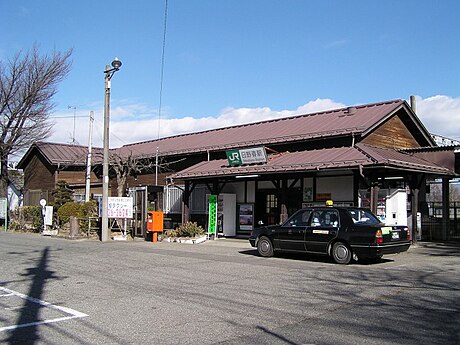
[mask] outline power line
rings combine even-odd
[[[168,0],[165,0],[164,22],[163,39],[162,50],[161,67],[160,82],[159,103],[158,124],[158,129],[157,138],[159,141],[160,137],[160,125],[162,106],[162,102],[163,84],[164,76],[165,54],[166,37],[167,27],[167,20],[168,4]]]
[[[159,101],[158,124],[158,128],[157,139],[159,142],[160,136],[160,123],[161,119],[162,101],[163,84],[164,74],[165,52],[167,25],[168,0],[165,0],[164,23],[163,37],[162,52],[161,66],[160,85]],[[155,185],[158,186],[158,159],[159,149],[157,145],[156,149],[155,162]]]

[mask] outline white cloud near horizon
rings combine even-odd
[[[225,108],[218,115],[198,118],[191,117],[173,118],[164,111],[165,115],[160,120],[160,137],[167,137],[180,134],[189,133],[261,121],[346,107],[347,105],[328,99],[317,99],[308,102],[292,110],[274,110],[268,107],[246,108]],[[141,103],[131,103],[124,102],[115,106],[111,109],[110,138],[110,147],[118,147],[127,144],[156,139],[158,135],[158,110]],[[428,98],[416,97],[417,105],[417,114],[430,133],[441,135],[455,139],[460,139],[460,98],[454,98],[443,95],[437,95]],[[61,114],[53,114],[54,127],[52,136],[46,141],[62,143],[72,143],[74,121],[72,110]],[[80,145],[88,145],[89,123],[89,110],[77,109],[75,121],[75,139]],[[99,109],[95,110],[95,120],[93,130],[93,146],[102,147],[102,132],[103,128],[102,109],[99,105]],[[62,119],[58,116],[67,116]]]
[[[440,135],[458,140],[460,139],[460,97],[454,98],[443,95],[437,95],[423,99],[416,95],[416,112],[422,122],[430,133]]]

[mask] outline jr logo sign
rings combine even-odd
[[[250,148],[238,150],[230,150],[226,151],[226,155],[228,160],[229,167],[230,166],[259,163],[267,163],[267,157],[266,152],[264,147],[253,147],[255,148]]]
[[[235,165],[240,165],[242,164],[240,155],[239,150],[228,150],[230,151],[226,151],[228,162],[230,166]]]

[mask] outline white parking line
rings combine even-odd
[[[22,299],[27,300],[31,302],[36,303],[44,307],[51,309],[56,310],[69,315],[69,316],[35,322],[24,324],[8,326],[0,328],[0,332],[26,327],[59,322],[68,320],[76,318],[80,318],[88,316],[88,315],[66,307],[54,305],[45,301],[40,300],[26,295],[6,288],[0,287],[0,291],[2,291],[7,294],[0,297],[12,296],[16,296]]]

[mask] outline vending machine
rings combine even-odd
[[[386,197],[386,201],[385,206],[386,216],[385,223],[388,225],[408,225],[407,218],[407,192],[403,189],[399,189],[394,191]]]

